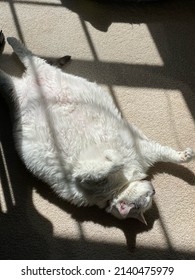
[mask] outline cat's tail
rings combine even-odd
[[[12,103],[16,101],[15,98],[16,100],[15,88],[13,80],[11,76],[6,73],[2,70],[0,68],[0,96],[2,96],[8,104],[9,106],[11,102]],[[0,34],[0,54],[3,52],[5,44],[5,37],[1,29]]]
[[[14,91],[14,85],[11,77],[3,71],[1,69],[0,72],[0,91],[1,97],[2,95],[5,99],[6,97],[7,96],[12,96]]]
[[[0,68],[0,96],[6,101],[9,106],[10,107],[13,102],[14,89],[14,85],[11,77],[3,71]],[[5,37],[1,29],[0,34],[0,53],[1,55],[4,49],[5,43]]]
[[[18,107],[18,104],[15,92],[15,87],[11,77],[7,74],[1,70],[0,71],[0,96],[4,99],[8,106],[10,111],[11,119],[15,118],[14,117],[13,115],[15,111]]]
[[[2,54],[4,49],[5,43],[5,38],[3,33],[1,29],[0,34],[0,54]]]
[[[1,69],[0,72],[0,94],[3,95],[7,95],[7,93],[12,91],[13,87],[13,83],[11,77],[3,71]],[[5,37],[1,29],[0,34],[0,53],[1,55],[4,49],[5,43]]]
[[[13,105],[15,103],[15,96],[14,91],[15,93],[15,87],[11,77],[2,70],[0,68],[0,97],[1,95],[11,109],[13,109],[13,106],[15,107],[15,105]],[[1,29],[0,34],[0,53],[1,55],[4,49],[5,43],[5,37]]]

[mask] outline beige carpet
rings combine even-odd
[[[63,70],[99,83],[111,94],[126,117],[142,129],[147,136],[176,149],[195,148],[195,75],[195,4],[191,1],[160,1],[162,3],[122,5],[118,6],[109,1],[111,5],[88,0],[32,0],[0,1],[0,27],[7,36],[15,36],[23,40],[34,53],[47,58],[54,58],[68,54],[72,56],[72,63]],[[149,173],[156,190],[153,208],[147,213],[148,227],[134,220],[119,221],[95,207],[89,208],[77,208],[59,199],[44,185],[28,173],[16,154],[13,143],[10,120],[7,106],[1,97],[0,102],[0,170],[1,174],[0,195],[0,259],[195,259],[195,162],[181,166],[173,164],[158,164]],[[7,44],[4,52],[0,59],[1,68],[13,75],[20,75],[23,69]]]

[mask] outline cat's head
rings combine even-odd
[[[143,214],[147,210],[151,207],[152,203],[152,198],[155,193],[154,188],[150,182],[145,180],[141,181],[139,181],[128,183],[123,190],[114,196],[112,200],[109,203],[109,207],[105,210],[110,213],[116,217],[120,219],[133,218],[137,219],[146,224],[147,224]]]

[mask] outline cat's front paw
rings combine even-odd
[[[191,161],[195,156],[195,154],[191,148],[187,148],[183,151],[179,152],[180,158],[181,163],[183,163]]]

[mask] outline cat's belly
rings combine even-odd
[[[122,126],[118,119],[109,112],[102,108],[88,104],[67,104],[59,105],[58,103],[48,106],[39,102],[32,104],[27,108],[21,112],[21,117],[18,122],[16,127],[15,134],[18,150],[28,168],[36,175],[40,176],[51,177],[53,176],[59,179],[66,174],[70,174],[70,170],[73,168],[82,150],[89,146],[92,143],[112,143],[119,135],[119,128]]]
[[[35,143],[36,141],[41,142],[47,142],[49,138],[53,142],[57,137],[59,142],[66,146],[64,142],[68,145],[73,142],[77,142],[80,138],[89,142],[109,141],[118,135],[123,121],[119,119],[109,111],[94,104],[63,103],[63,104],[55,103],[57,104],[43,104],[39,102],[30,106],[21,112],[21,116],[19,124],[22,128],[23,135],[22,136],[25,140],[30,139]]]
[[[60,103],[49,104],[35,101],[35,103],[29,103],[29,105],[19,112],[20,116],[17,123],[15,131],[15,136],[19,153],[27,167],[33,174],[47,183],[62,197],[70,201],[74,200],[75,204],[79,205],[83,204],[86,205],[93,202],[89,202],[81,188],[77,187],[77,182],[73,174],[75,165],[82,156],[82,151],[85,154],[82,159],[90,154],[93,158],[95,155],[94,151],[98,150],[94,146],[101,144],[100,150],[105,148],[117,150],[125,152],[125,157],[127,149],[121,149],[121,146],[126,142],[131,146],[131,138],[125,122],[108,110],[103,107],[88,103],[68,103],[58,104]],[[92,151],[87,148],[93,145]]]

